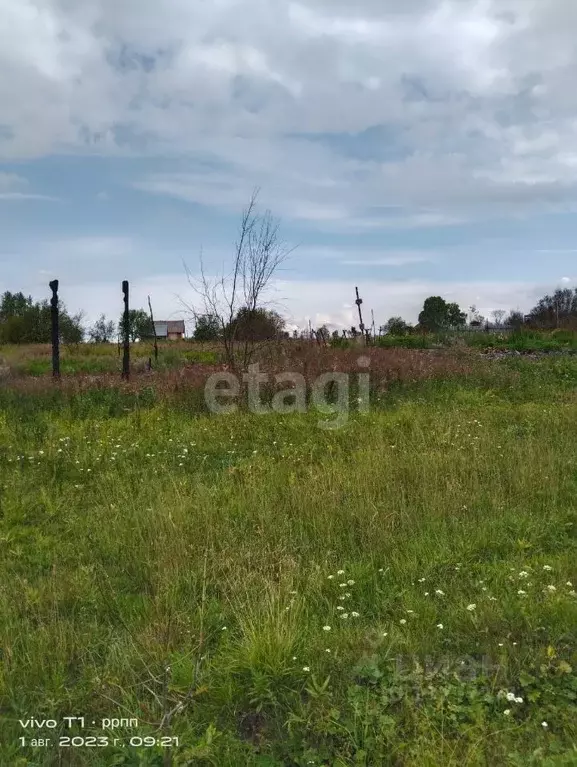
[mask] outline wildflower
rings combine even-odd
[[[304,666],[303,669],[303,671],[308,672],[310,671],[310,667],[306,666]]]
[[[405,625],[407,623],[406,619],[401,619],[400,622],[401,625]]]
[[[528,593],[520,588],[517,593],[517,594],[521,596],[524,596]]]
[[[574,590],[573,590],[569,592],[569,595],[573,597],[575,597],[577,596],[577,592]]]
[[[340,583],[339,586],[341,588],[346,588],[347,584],[348,583]]]
[[[421,578],[417,580],[419,581],[417,582],[421,583],[425,582],[426,579],[425,578]]]
[[[440,624],[437,624],[437,628],[442,630],[444,627],[442,623],[438,623]]]
[[[548,591],[552,593],[555,592],[556,592],[556,587],[553,585],[548,585],[547,588]]]
[[[444,596],[444,592],[440,589],[436,589],[434,593],[440,596]]]
[[[505,709],[503,713],[505,716],[509,716],[510,714],[510,709]]]
[[[344,607],[340,605],[335,608],[339,611],[343,611],[344,609]]]
[[[332,652],[330,648],[326,648],[325,651],[326,653],[330,653]]]
[[[341,569],[342,570],[338,570],[337,573],[338,575],[342,575],[346,572],[345,571]]]
[[[388,636],[388,632],[383,632],[382,635],[383,637],[387,637]]]
[[[553,569],[552,567],[548,565],[544,565],[543,568],[543,570],[548,571],[552,571]]]
[[[429,596],[429,592],[424,592],[424,596]]]
[[[567,581],[565,585],[571,588],[572,586],[573,585],[571,581]]]
[[[351,614],[352,617],[359,617],[359,613],[354,611]]]
[[[510,692],[509,691],[506,695],[506,697],[507,701],[511,702],[515,701],[516,697],[514,693]]]
[[[294,655],[292,658],[293,661],[296,661],[297,659],[296,655],[295,657]]]
[[[409,609],[405,611],[409,614],[414,614],[414,611],[413,610],[409,610]]]
[[[471,612],[475,610],[476,608],[476,604],[472,603],[467,606],[467,610]]]
[[[334,579],[334,575],[330,575],[329,574],[328,579]]]
[[[343,619],[347,619],[349,617],[348,613],[342,613],[340,617]]]
[[[223,626],[221,630],[223,631],[227,630],[227,626]]]
[[[355,581],[353,580],[348,580],[347,583],[347,585],[351,586],[355,584]]]
[[[330,631],[331,629],[332,628],[328,625],[324,625],[326,626],[323,626],[323,630],[326,632]]]
[[[546,721],[542,721],[541,724],[541,726],[545,729],[549,728],[548,727],[548,723]]]
[[[528,572],[524,571],[522,571],[518,574],[520,578],[527,578],[528,576]]]

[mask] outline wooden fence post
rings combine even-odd
[[[54,280],[49,283],[52,294],[51,303],[51,330],[52,352],[52,372],[54,378],[60,378],[59,339],[59,317],[58,294],[59,280]]]
[[[124,349],[123,354],[122,379],[129,380],[130,374],[130,328],[129,305],[129,282],[125,279],[122,283],[122,291],[124,295],[123,332],[123,341]]]
[[[154,321],[153,313],[150,296],[148,296],[148,302],[150,314],[151,321],[154,337],[154,350],[155,362],[159,361],[158,360],[158,347],[156,331]]]

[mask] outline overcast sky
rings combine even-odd
[[[367,312],[373,308],[378,325],[397,313],[414,322],[426,296],[437,293],[466,307],[474,302],[485,314],[496,308],[528,310],[545,291],[577,283],[577,1],[561,0],[247,0],[0,0],[0,290],[23,290],[39,298],[48,296],[47,281],[59,277],[62,297],[71,310],[84,309],[91,321],[103,312],[116,318],[121,307],[121,280],[130,279],[134,306],[144,305],[150,292],[158,318],[182,317],[180,298],[196,303],[187,284],[183,262],[195,272],[201,248],[209,270],[217,270],[232,254],[240,215],[256,185],[260,187],[259,204],[281,220],[281,234],[288,246],[298,246],[285,266],[272,296],[291,323],[354,325],[354,287],[358,284]]]

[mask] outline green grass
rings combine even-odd
[[[577,352],[577,332],[568,330],[542,331],[524,330],[517,331],[489,332],[464,330],[460,332],[436,333],[395,336],[386,335],[376,339],[376,345],[385,348],[426,349],[437,346],[450,347],[454,345],[460,345],[478,349],[508,350],[531,353],[536,352],[558,352],[573,353]],[[340,338],[336,345],[341,345],[344,341]]]
[[[407,766],[542,765],[558,767],[577,764],[577,442],[577,360],[493,363],[475,379],[426,381],[388,387],[368,413],[354,413],[344,429],[318,429],[318,414],[206,416],[194,397],[173,402],[150,391],[137,397],[118,390],[34,394],[0,389],[0,680],[2,765],[326,765]],[[17,720],[56,718],[59,727],[41,732],[44,737],[106,735],[111,739],[158,734],[179,738],[179,747],[20,747],[18,737],[30,737]],[[137,717],[139,728],[102,732],[98,722],[111,717]],[[85,715],[85,731],[64,729],[62,717]]]

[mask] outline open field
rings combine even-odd
[[[184,369],[166,364],[122,386],[107,362],[84,371],[95,379],[68,378],[58,385],[31,374],[48,350],[0,350],[6,367],[21,369],[0,387],[0,765],[196,765],[273,767],[309,765],[418,767],[494,765],[564,767],[577,765],[577,359],[573,356],[536,360],[487,361],[470,352],[441,354],[395,349],[371,349],[371,409],[353,409],[345,426],[332,430],[318,428],[319,413],[258,415],[243,410],[223,417],[209,414],[203,404],[202,383],[217,359],[213,350],[187,346],[187,351],[205,354]],[[297,367],[309,378],[325,369],[355,370],[356,350],[330,350],[270,360],[271,369]],[[112,717],[137,718],[139,727],[102,730],[101,721]],[[18,719],[56,719],[56,729],[22,728]],[[58,738],[108,738],[108,744],[85,740],[76,747],[56,748]],[[85,716],[85,727],[64,727],[66,716]],[[33,734],[53,740],[51,746],[31,746]],[[145,736],[166,737],[166,745],[148,745]],[[94,348],[94,359],[119,360]]]

